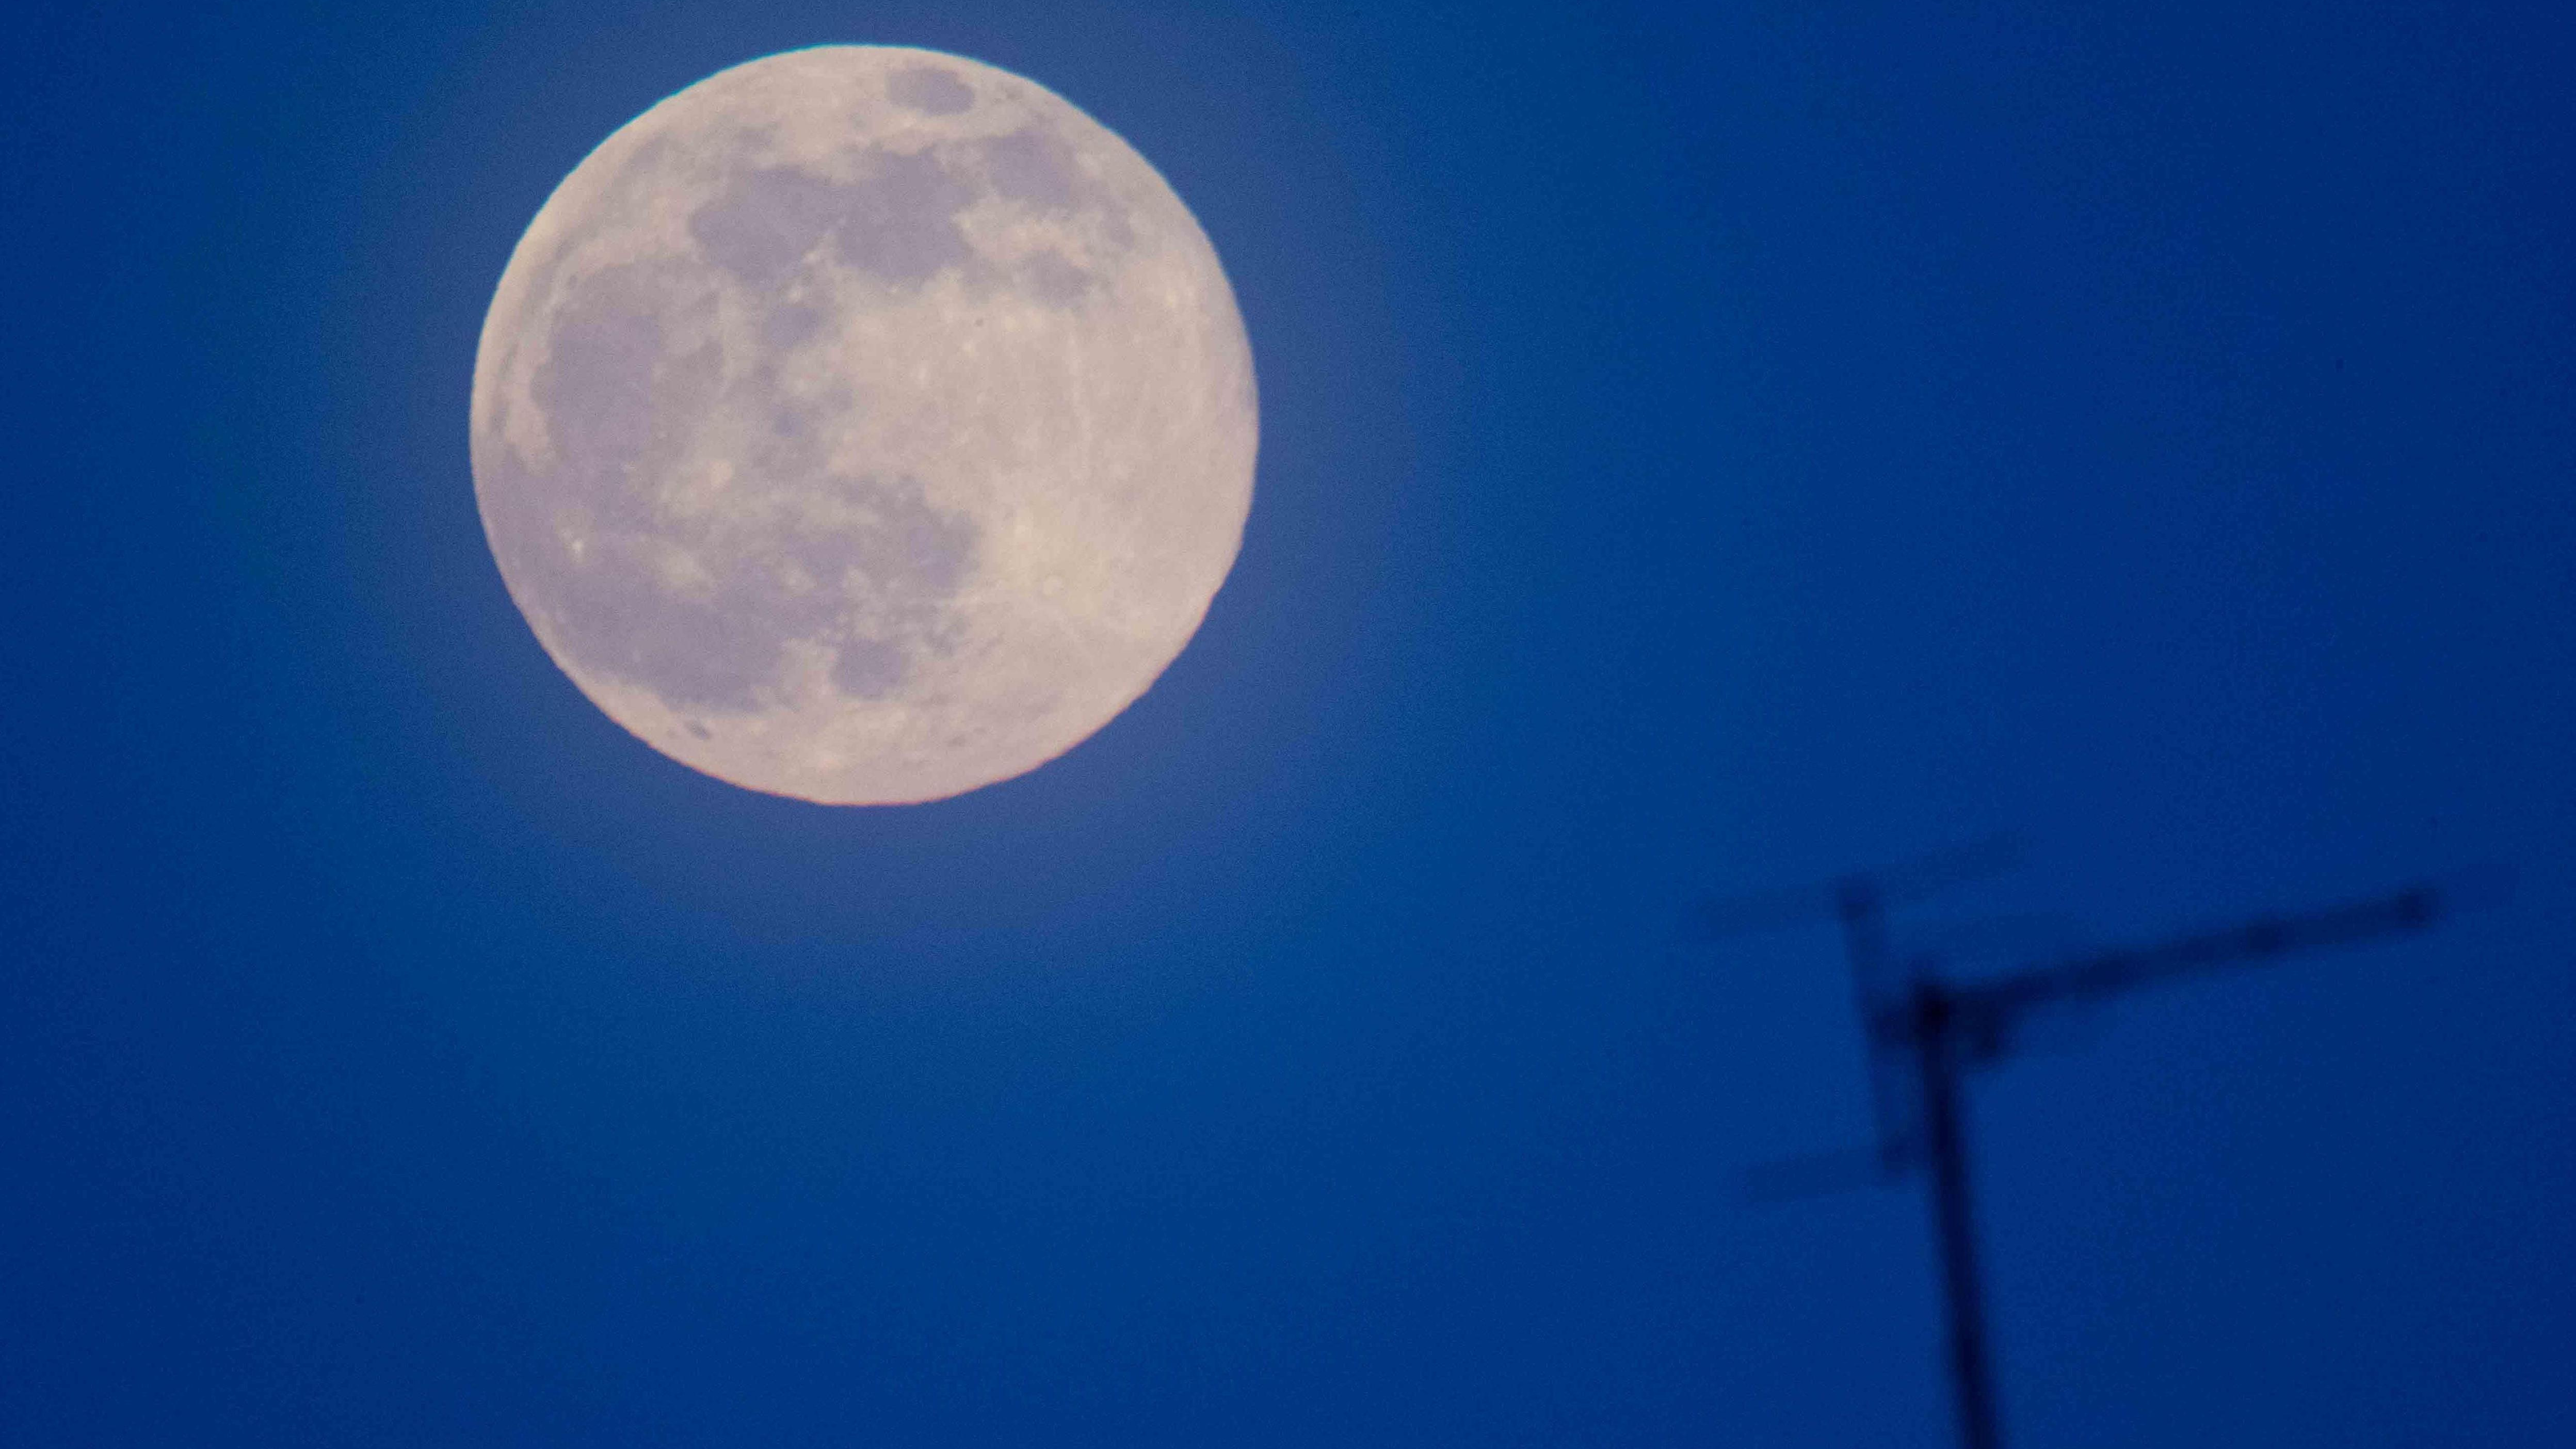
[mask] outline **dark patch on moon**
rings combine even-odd
[[[901,682],[907,670],[907,660],[899,647],[877,638],[862,636],[851,639],[840,647],[832,671],[833,682],[840,692],[854,697],[876,699],[890,694]]]
[[[834,681],[847,693],[879,699],[899,688],[922,655],[952,650],[962,630],[950,602],[973,568],[980,533],[967,515],[933,504],[920,480],[830,473],[810,403],[780,396],[767,368],[725,390],[716,344],[670,353],[672,325],[703,300],[704,286],[657,274],[671,264],[628,264],[585,277],[561,311],[532,387],[554,447],[551,468],[533,475],[506,444],[491,449],[492,491],[514,505],[493,515],[512,585],[550,626],[548,639],[580,665],[649,689],[677,712],[754,712],[777,702],[791,645],[802,642],[830,652]],[[703,429],[728,419],[727,435],[760,437],[715,508],[687,512],[670,507],[671,489],[711,462],[697,447]]]
[[[893,73],[887,80],[887,95],[897,104],[928,115],[945,116],[959,114],[972,107],[974,100],[974,91],[946,69],[935,66],[917,66]]]
[[[690,217],[689,229],[705,257],[763,299],[797,295],[792,278],[826,249],[848,265],[898,288],[922,286],[946,268],[982,266],[956,218],[984,192],[1053,215],[1089,211],[1099,219],[1103,241],[1116,250],[1133,245],[1133,233],[1123,210],[1082,172],[1068,143],[1048,128],[1033,126],[998,137],[940,145],[918,153],[866,152],[859,178],[840,182],[794,166],[761,166],[740,171]],[[1050,306],[1071,306],[1093,291],[1096,278],[1061,253],[1041,253],[1019,267],[1030,294]],[[822,310],[801,300],[774,302],[759,324],[765,345],[791,348],[811,338],[827,321]]]
[[[545,420],[558,462],[551,495],[580,504],[608,523],[631,523],[639,517],[631,477],[641,461],[679,445],[689,421],[706,409],[719,384],[722,357],[712,343],[673,358],[667,354],[665,311],[682,315],[713,304],[709,289],[692,283],[689,268],[668,263],[631,263],[601,269],[579,283],[551,333],[548,356],[531,379],[531,393]]]
[[[849,264],[894,283],[916,285],[928,279],[942,267],[965,259],[971,250],[954,216],[974,199],[973,190],[953,177],[929,154],[878,153],[870,176],[841,188],[847,202],[834,237],[841,257]]]
[[[557,626],[557,644],[584,666],[648,689],[675,710],[755,711],[761,705],[761,690],[780,679],[787,635],[740,588],[719,587],[702,595],[678,591],[657,567],[656,537],[621,532],[595,537],[582,560],[558,559],[561,576],[537,581],[549,616]]]
[[[1059,132],[1042,125],[1034,125],[998,137],[955,145],[962,166],[985,177],[996,195],[1041,211],[1059,214],[1088,212],[1099,221],[1103,241],[1121,252],[1134,244],[1135,236],[1126,207],[1115,194],[1082,168],[1073,149]]]
[[[733,401],[739,411],[758,416],[766,426],[751,432],[748,458],[740,460],[765,478],[804,478],[819,473],[825,444],[818,424],[819,407],[796,398],[778,395],[774,369],[762,369],[740,387]],[[849,403],[842,401],[839,411],[847,411]]]
[[[807,340],[819,330],[824,320],[824,314],[820,308],[793,302],[773,305],[763,317],[759,334],[764,345],[776,349],[790,348]]]
[[[1058,307],[1070,306],[1080,301],[1092,289],[1093,279],[1089,273],[1063,256],[1060,252],[1050,250],[1034,254],[1025,265],[1025,282],[1028,290],[1041,300]]]
[[[722,192],[691,215],[690,231],[708,259],[754,289],[768,288],[799,267],[827,238],[843,261],[895,285],[916,286],[969,256],[970,248],[954,217],[975,198],[972,189],[948,174],[933,156],[873,153],[868,173],[851,182],[836,182],[794,166],[748,169],[728,180]]]
[[[1053,132],[1031,127],[982,142],[976,148],[996,192],[1006,198],[1045,209],[1062,210],[1071,208],[1076,200],[1078,174],[1070,148]]]
[[[721,194],[691,215],[690,232],[708,258],[750,286],[765,287],[798,266],[841,219],[849,204],[843,188],[796,167],[765,167],[742,172],[730,178]]]

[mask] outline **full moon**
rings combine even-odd
[[[611,135],[553,191],[510,257],[480,335],[470,407],[472,469],[483,527],[507,589],[550,657],[606,715],[674,760],[746,788],[833,804],[904,804],[948,797],[1027,772],[1083,742],[1144,692],[1193,636],[1236,557],[1251,501],[1258,414],[1248,340],[1215,250],[1171,186],[1121,138],[1042,86],[971,59],[917,49],[836,45],[771,56],[721,72],[666,99]]]

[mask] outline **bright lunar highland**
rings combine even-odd
[[[739,786],[827,803],[903,803],[943,798],[1024,773],[1075,746],[1142,694],[1189,641],[1236,557],[1251,498],[1258,421],[1250,352],[1231,292],[1209,240],[1163,178],[1117,136],[1040,85],[942,52],[824,46],[728,69],[665,100],[613,134],[558,186],[512,254],[482,330],[471,397],[472,463],[481,518],[507,588],[550,656],[607,715],[670,757]]]

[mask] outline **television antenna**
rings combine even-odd
[[[1878,1137],[1870,1149],[1792,1159],[1757,1170],[1751,1181],[1757,1196],[1774,1197],[1842,1187],[1889,1184],[1919,1171],[1925,1174],[1946,1306],[1946,1358],[1962,1449],[2000,1449],[2002,1441],[1973,1218],[1962,1087],[1969,1074],[2009,1057],[2024,1019],[2045,1008],[2096,1001],[2194,976],[2273,963],[2290,955],[2419,932],[2437,921],[2447,902],[2439,886],[2425,884],[2321,909],[2263,916],[2135,947],[2073,953],[1973,983],[1946,979],[1933,952],[1910,955],[1899,970],[1887,927],[1890,907],[2001,871],[2019,859],[2011,842],[1998,839],[1883,870],[1850,873],[1820,884],[1719,903],[1701,913],[1711,934],[1731,935],[1828,918],[1840,925],[1868,1050],[1868,1072]]]

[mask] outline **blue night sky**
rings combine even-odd
[[[2576,25],[2561,7],[2277,5],[1317,6],[751,3],[25,8],[0,25],[0,254],[9,260],[6,788],[0,810],[0,1439],[31,1446],[1938,1446],[1949,1434],[1924,1202],[1914,1187],[1752,1205],[1744,1169],[1870,1131],[1847,979],[1828,930],[1692,941],[1694,904],[2009,831],[2026,863],[1904,918],[1959,974],[2494,865],[2512,894],[2429,935],[2139,997],[2044,1028],[1970,1098],[2004,1406],[2015,1445],[2576,1443],[2576,469]],[[547,659],[503,590],[474,510],[465,407],[483,309],[527,220],[592,145],[659,98],[732,63],[820,41],[921,44],[1038,79],[1128,138],[1189,201],[1229,268],[1259,368],[1263,455],[1243,556],[1195,642],[1136,707],[1035,774],[923,808],[834,810],[741,791],[668,762],[602,716]]]

